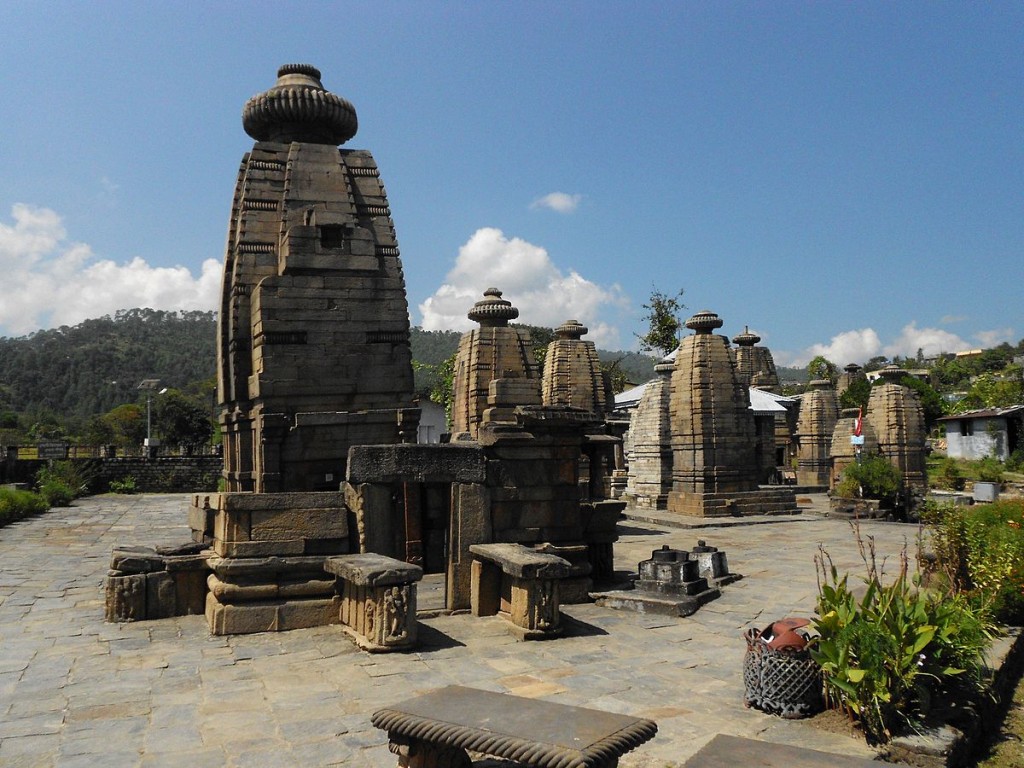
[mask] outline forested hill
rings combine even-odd
[[[41,331],[19,338],[0,338],[0,410],[22,413],[52,413],[67,417],[83,417],[103,413],[120,404],[138,401],[137,385],[145,378],[159,378],[163,387],[184,389],[190,384],[213,378],[215,371],[216,314],[212,312],[172,312],[147,309],[131,309],[76,325]]]
[[[210,393],[215,372],[216,313],[212,312],[174,312],[132,308],[73,326],[40,331],[18,338],[0,337],[0,413],[14,413],[33,420],[45,415],[77,420],[104,413],[121,404],[141,401],[137,386],[145,378],[160,378],[160,386],[188,391],[193,394]],[[439,365],[456,352],[461,333],[450,331],[426,331],[413,327],[411,336],[412,356],[417,363],[417,388],[429,391],[430,368]],[[640,383],[653,377],[653,358],[635,353],[601,351],[601,359],[608,363],[619,361],[618,367],[629,382]],[[555,335],[550,329],[530,327],[536,345],[543,346]]]

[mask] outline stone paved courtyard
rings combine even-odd
[[[669,619],[580,605],[566,607],[569,635],[554,641],[521,643],[508,634],[501,619],[454,615],[424,619],[419,650],[405,654],[371,655],[358,651],[337,626],[246,636],[212,637],[202,616],[121,625],[104,623],[102,588],[112,546],[118,543],[171,544],[187,540],[186,495],[96,496],[0,530],[0,766],[122,767],[137,766],[359,766],[394,768],[397,759],[387,751],[385,734],[371,727],[369,717],[377,708],[443,685],[457,684],[648,717],[659,723],[658,736],[621,760],[623,768],[680,766],[718,732],[841,753],[871,755],[864,745],[798,721],[785,721],[742,707],[742,630],[788,615],[809,615],[817,588],[812,557],[823,542],[839,566],[861,569],[849,523],[824,519],[805,506],[806,514],[759,525],[726,525],[688,530],[630,521],[621,523],[615,568],[630,571],[660,545],[689,549],[699,537],[727,552],[730,568],[745,578],[724,588],[722,596],[687,619]],[[905,541],[914,548],[915,526],[865,522],[861,531],[875,537],[879,552],[894,557]]]

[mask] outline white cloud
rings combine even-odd
[[[144,307],[166,310],[209,310],[216,307],[221,277],[221,264],[215,259],[206,259],[197,278],[185,266],[153,267],[140,257],[120,265],[109,259],[97,259],[88,245],[68,240],[60,216],[50,209],[16,203],[12,208],[13,226],[0,222],[0,272],[3,276],[4,294],[0,307],[0,334],[19,335],[42,328],[73,324],[127,308]]]
[[[1004,342],[1013,342],[1016,338],[1014,328],[1010,327],[1005,328],[989,330],[977,332],[972,336],[978,341],[978,345],[983,348],[995,347]]]
[[[817,343],[797,353],[781,352],[774,357],[783,365],[803,367],[815,356],[821,355],[842,367],[850,362],[863,363],[876,356],[883,355],[890,358],[894,356],[914,357],[919,349],[927,356],[970,349],[971,345],[959,336],[938,328],[918,328],[915,320],[903,327],[896,338],[884,344],[874,329],[868,328],[846,331],[833,336],[828,344]],[[1012,328],[989,332],[998,342],[1012,336]],[[976,338],[981,339],[984,334],[976,334]]]
[[[814,357],[821,355],[842,367],[850,362],[863,362],[874,356],[878,355],[882,345],[878,335],[873,328],[862,328],[843,332],[833,336],[828,344],[814,344],[792,358],[790,365],[799,366],[804,366]]]
[[[552,192],[532,202],[530,206],[531,209],[545,208],[564,214],[575,212],[582,200],[583,196],[579,194],[570,194],[562,192]]]
[[[919,348],[925,356],[932,356],[940,353],[953,352],[969,349],[970,345],[958,336],[938,328],[917,328],[913,321],[903,327],[899,336],[884,347],[883,354],[890,358],[897,355],[903,357],[915,357]]]
[[[587,338],[603,348],[617,349],[620,342],[618,328],[600,319],[628,308],[628,301],[619,286],[601,287],[571,270],[566,275],[553,263],[545,249],[518,238],[508,238],[499,228],[480,228],[460,249],[454,265],[439,288],[419,306],[423,328],[427,330],[467,330],[476,326],[466,315],[472,305],[483,297],[484,289],[496,287],[521,311],[517,323],[555,327],[568,319],[576,319],[589,327]]]

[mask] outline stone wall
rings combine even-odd
[[[122,481],[127,477],[134,477],[136,492],[191,492],[216,491],[223,466],[223,459],[218,456],[196,457],[165,457],[155,458],[135,457],[68,460],[80,468],[90,478],[89,491],[96,493],[107,492],[112,481]],[[6,482],[32,483],[38,470],[48,465],[47,460],[20,460],[6,463],[4,478]]]

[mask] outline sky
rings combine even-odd
[[[1020,295],[1024,247],[1024,4],[920,2],[365,2],[56,3],[0,1],[0,336],[18,336],[137,306],[184,310],[216,308],[235,175],[253,141],[242,131],[241,110],[247,98],[274,85],[278,65],[300,62],[319,67],[325,87],[355,104],[360,131],[344,146],[372,151],[386,187],[401,250],[412,324],[465,331],[469,307],[492,285],[520,309],[520,322],[552,326],[577,318],[600,348],[636,349],[651,291],[684,292],[685,316],[708,308],[724,319],[723,334],[756,331],[781,365],[802,365],[819,353],[842,365],[878,356],[932,354],[988,346],[1024,337]]]

